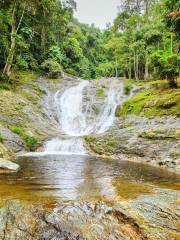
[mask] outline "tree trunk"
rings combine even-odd
[[[146,81],[149,77],[149,73],[148,62],[148,53],[146,52],[145,66],[145,77],[144,77]]]
[[[115,65],[116,74],[116,78],[118,78],[118,67],[117,58],[117,54],[115,57],[115,63],[116,67]]]
[[[137,80],[139,80],[139,56],[137,54],[136,59],[136,70]]]
[[[136,52],[134,52],[134,76],[136,81],[137,81],[137,77],[136,66]]]
[[[45,43],[46,35],[45,30],[45,26],[43,26],[41,32],[41,48],[44,52],[45,48]]]
[[[16,35],[15,35],[11,37],[11,45],[8,56],[6,62],[3,72],[3,77],[7,76],[8,77],[9,77],[11,73],[10,69],[11,70],[12,63],[13,61],[14,55],[16,44]]]
[[[45,50],[46,40],[46,28],[45,23],[42,27],[41,32],[41,49],[44,53]],[[44,10],[44,19],[46,19],[46,13]]]
[[[131,61],[129,59],[129,79],[133,78],[132,77],[131,65]]]
[[[11,39],[11,44],[7,59],[6,58],[6,63],[3,70],[2,78],[7,77],[5,76],[9,77],[11,73],[11,69],[13,61],[16,45],[16,36],[19,29],[24,15],[26,4],[25,2],[24,7],[20,18],[18,22],[17,23],[17,18],[18,4],[15,0],[14,7],[12,15],[12,22]]]

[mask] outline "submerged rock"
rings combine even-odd
[[[8,160],[6,160],[2,158],[0,158],[0,174],[1,172],[1,171],[6,170],[11,171],[15,171],[15,172],[19,170],[20,168],[20,166],[19,165]]]

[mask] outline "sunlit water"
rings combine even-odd
[[[51,197],[59,198],[63,200],[89,200],[93,198],[101,198],[114,199],[117,197],[124,199],[137,197],[142,194],[152,194],[155,188],[179,189],[179,177],[166,171],[140,164],[113,160],[96,158],[95,157],[71,155],[45,155],[47,156],[27,157],[21,157],[18,161],[22,169],[17,174],[13,173],[8,175],[0,175],[0,193],[1,199],[8,198],[28,199],[32,200],[36,197]]]

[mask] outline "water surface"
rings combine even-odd
[[[25,157],[21,157],[17,160],[21,167],[21,170],[17,173],[0,175],[0,194],[1,198],[33,199],[42,197],[59,198],[63,200],[88,200],[94,198],[99,198],[104,197],[108,199],[113,199],[117,197],[124,199],[134,198],[142,194],[153,194],[156,188],[164,188],[177,190],[180,186],[180,178],[179,176],[161,169],[137,163],[98,158],[89,156],[65,155],[46,155],[48,156]]]

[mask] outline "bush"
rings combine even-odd
[[[29,67],[28,64],[25,59],[20,56],[18,56],[16,60],[16,67],[21,70],[28,70]]]
[[[55,61],[59,63],[63,63],[62,62],[64,58],[63,54],[61,52],[60,48],[57,46],[53,46],[49,49],[48,54],[49,59],[53,59],[51,60]]]
[[[49,59],[45,60],[41,65],[41,69],[49,76],[47,77],[53,78],[57,78],[62,76],[62,69],[61,65],[57,62],[51,59]]]

